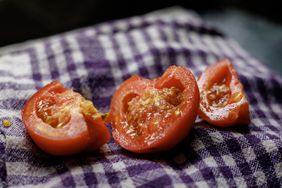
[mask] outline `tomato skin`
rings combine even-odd
[[[133,76],[121,84],[121,85],[116,91],[112,98],[108,120],[112,125],[113,130],[112,133],[115,140],[119,145],[127,150],[137,153],[149,153],[167,150],[172,148],[185,138],[192,128],[197,115],[199,104],[199,92],[196,81],[193,75],[190,71],[183,67],[171,66],[166,71],[161,77],[151,80],[139,77],[140,76]],[[129,122],[126,118],[126,106],[129,101],[136,96],[144,96],[147,91],[160,90],[164,88],[170,88],[173,87],[179,88],[183,97],[182,101],[177,107],[181,115],[173,116],[165,123],[159,123],[160,130],[155,130],[155,127],[149,127],[153,125],[147,122],[148,127],[142,135],[135,138],[130,137],[127,132],[129,131],[122,124],[124,121]],[[157,133],[157,138],[151,143],[145,142],[144,137],[151,136],[150,129],[154,129]],[[160,131],[162,127],[164,131]]]
[[[228,59],[225,59],[215,64],[211,65],[199,76],[198,81],[198,85],[201,95],[199,114],[201,118],[210,123],[217,126],[224,127],[232,126],[237,125],[247,125],[250,123],[249,108],[248,100],[244,91],[243,86],[238,77],[238,75],[235,69]],[[209,103],[208,96],[207,94],[214,84],[218,83],[223,80],[227,81],[225,84],[228,88],[229,94],[229,98],[224,101],[228,104],[221,106],[214,106]]]
[[[24,125],[28,133],[36,144],[40,148],[44,151],[50,154],[59,156],[75,154],[82,151],[98,149],[98,148],[109,140],[110,136],[109,132],[104,124],[103,120],[101,118],[93,119],[82,113],[80,107],[76,104],[85,100],[81,95],[66,88],[62,84],[57,81],[53,81],[42,88],[35,93],[26,103],[22,111],[22,117]],[[66,125],[59,127],[54,127],[48,124],[41,119],[38,115],[38,101],[51,93],[60,93],[65,92],[71,96],[68,97],[78,103],[74,104],[73,108],[78,110],[70,110],[70,118]]]

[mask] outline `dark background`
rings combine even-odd
[[[211,0],[207,1],[201,0],[194,1],[190,0],[183,1],[179,0],[170,1],[158,0],[143,1],[125,0],[27,0],[0,0],[0,21],[1,25],[0,32],[0,46],[21,42],[27,40],[55,34],[73,29],[98,23],[109,20],[122,18],[146,13],[155,10],[177,5],[181,6],[188,9],[192,9],[199,13],[205,21],[214,25],[222,30],[229,36],[236,40],[253,55],[269,65],[278,72],[282,73],[282,63],[280,63],[282,58],[282,16],[280,2],[271,0],[266,1],[250,0]]]

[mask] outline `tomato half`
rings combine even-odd
[[[79,94],[70,89],[66,88],[60,83],[57,81],[53,81],[35,93],[26,103],[22,111],[22,118],[26,129],[28,133],[37,145],[46,152],[55,155],[69,155],[88,150],[93,150],[98,148],[109,140],[110,136],[109,132],[104,123],[102,116],[93,105],[92,102],[85,99]]]
[[[198,85],[200,92],[200,105],[199,114],[203,119],[212,124],[219,126],[225,127],[234,125],[239,124],[249,124],[250,120],[249,113],[249,107],[246,95],[244,91],[243,86],[239,79],[236,71],[232,65],[229,60],[225,59],[215,64],[209,66],[200,76],[198,80]]]
[[[112,98],[108,120],[112,123],[113,133],[114,139],[124,148],[130,151],[138,153],[149,153],[151,152],[167,150],[173,147],[186,137],[191,129],[196,118],[199,104],[199,92],[196,81],[192,73],[184,67],[170,66],[161,77],[151,80],[139,77],[140,76],[133,76],[124,82],[117,90]]]

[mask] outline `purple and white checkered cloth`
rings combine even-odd
[[[178,8],[150,13],[146,15],[110,22],[50,37],[0,49],[0,121],[7,118],[12,122],[12,126],[8,128],[0,127],[0,187],[146,187],[278,187],[282,185],[282,79],[267,68],[246,52],[234,41],[226,37],[220,32],[204,23],[194,13]],[[37,148],[25,131],[21,118],[20,112],[26,100],[39,88],[53,80],[57,80],[79,92],[85,97],[92,100],[101,111],[106,112],[109,108],[111,97],[118,86],[126,79],[133,74],[138,74],[150,78],[161,75],[168,66],[175,64],[189,67],[196,76],[209,65],[225,57],[230,58],[238,72],[241,80],[245,87],[250,104],[251,120],[249,127],[243,128],[220,129],[198,120],[189,136],[173,150],[160,154],[138,155],[125,151],[118,145],[112,139],[97,152],[69,157],[53,157],[46,154]]]

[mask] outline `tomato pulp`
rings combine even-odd
[[[229,60],[225,59],[215,64],[209,66],[200,76],[198,80],[198,85],[200,92],[200,102],[199,115],[205,120],[213,125],[225,127],[230,126],[241,124],[249,124],[250,120],[249,113],[249,107],[246,95],[244,91],[243,86],[239,79],[236,71],[232,65]]]
[[[151,152],[167,150],[173,147],[186,137],[191,129],[196,118],[199,104],[199,92],[196,81],[192,73],[187,69],[183,67],[171,66],[166,71],[161,77],[151,80],[139,77],[138,75],[133,76],[124,82],[117,90],[113,96],[110,107],[110,110],[108,118],[112,125],[114,139],[124,148],[130,151],[138,153],[149,153]]]
[[[55,155],[69,155],[88,150],[93,150],[98,148],[109,140],[110,136],[108,129],[106,127],[102,118],[102,114],[93,106],[92,102],[85,99],[79,94],[70,89],[66,88],[60,83],[57,81],[53,81],[36,92],[26,103],[22,111],[22,118],[26,129],[28,133],[37,145],[46,152]]]

